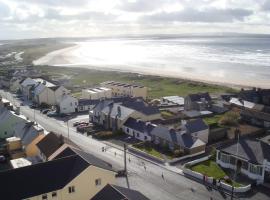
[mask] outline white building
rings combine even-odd
[[[224,168],[228,168],[231,169],[236,170],[236,173],[241,173],[256,181],[258,184],[266,182],[270,183],[270,145],[262,141],[257,140],[245,139],[240,139],[239,142],[235,142],[229,145],[224,146],[217,149],[217,153],[216,160],[217,163]]]
[[[96,88],[83,89],[82,92],[82,98],[85,99],[91,99],[96,100],[94,99],[110,98],[112,97],[112,90],[110,88],[102,87],[98,87]]]
[[[78,110],[78,99],[70,95],[62,95],[57,101],[57,108],[59,113],[65,113],[65,114],[77,112]]]
[[[161,104],[169,104],[181,106],[184,106],[184,98],[179,96],[164,96],[166,97],[162,97],[161,100]]]

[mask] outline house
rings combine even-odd
[[[74,113],[78,111],[78,99],[70,95],[66,94],[62,95],[62,96],[58,98],[57,103],[57,107],[56,105],[57,112],[62,113],[66,113],[64,114],[70,113]]]
[[[186,154],[196,154],[200,153],[205,152],[205,148],[206,144],[201,140],[199,138],[193,137],[189,134],[184,131],[177,131],[173,129],[167,128],[169,127],[160,126],[156,126],[151,132],[152,137],[152,141],[153,143],[162,147],[168,147],[171,151],[178,150],[182,151]]]
[[[22,148],[22,146],[21,139],[17,137],[9,137],[11,138],[6,138],[7,150],[7,152],[12,159],[15,159],[20,158],[25,156],[24,152]]]
[[[112,92],[112,96],[122,96],[137,97],[141,97],[144,99],[146,99],[147,95],[147,87],[141,86],[136,84],[132,84],[122,83],[114,81],[107,81],[100,84],[103,87],[110,88]]]
[[[64,157],[50,161],[1,172],[0,175],[1,199],[17,200],[22,199],[37,200],[42,199],[75,200],[73,199],[85,200],[89,200],[108,184],[115,184],[115,173],[107,165],[103,165],[102,161],[95,157],[90,155],[91,156],[76,154],[70,156]]]
[[[136,118],[137,119],[139,118],[144,121],[150,121],[158,119],[162,118],[161,117],[160,113],[157,107],[154,107],[147,104],[143,101],[139,99],[128,99],[130,100],[125,100],[121,102],[117,102],[117,103],[112,100],[104,100],[100,102],[90,111],[90,116],[89,114],[90,121],[97,124],[102,126],[107,129],[111,129],[116,130],[121,129],[126,120],[130,117]]]
[[[52,132],[51,132],[44,137],[36,144],[38,148],[40,157],[41,157],[43,161],[47,161],[50,156],[59,148],[64,144],[63,137],[60,136],[62,135],[58,135]]]
[[[25,151],[26,157],[34,157],[39,155],[39,151],[37,147],[37,143],[42,140],[45,136],[44,134],[42,134],[38,135],[35,139],[33,139],[31,143],[30,143],[25,147]]]
[[[110,88],[102,87],[95,87],[97,88],[93,88],[83,89],[82,92],[82,98],[85,99],[90,99],[94,100],[108,98],[106,99],[111,98],[112,98],[112,90]]]
[[[198,138],[207,144],[208,143],[209,129],[208,125],[200,118],[197,118],[197,119],[186,121],[183,122],[183,127],[182,127],[186,132],[194,137]]]
[[[268,128],[270,127],[270,113],[263,112],[255,110],[245,109],[240,111],[241,120],[242,120],[253,125],[261,127]]]
[[[99,99],[79,99],[78,102],[78,112],[83,112],[88,111],[88,112],[94,108],[100,101]]]
[[[239,142],[234,142],[228,145],[222,146],[217,149],[216,160],[217,163],[224,168],[228,168],[236,171],[236,173],[240,173],[245,175],[252,179],[257,181],[257,183],[262,183],[266,181],[264,180],[270,181],[270,145],[262,141],[254,139],[240,139]]]
[[[209,94],[210,93],[198,93],[196,94],[189,94],[189,95],[185,97],[185,102],[184,106],[185,110],[189,111],[190,110],[194,110],[201,111],[208,110],[209,107],[211,107],[212,100]]]
[[[3,139],[14,136],[14,127],[19,123],[26,122],[26,120],[23,116],[15,114],[14,112],[9,110],[5,107],[0,107],[0,138]]]
[[[135,119],[130,117],[123,125],[123,126],[122,130],[127,134],[141,141],[152,141],[152,136],[151,134],[152,130],[157,126],[149,122],[145,122],[139,119]]]
[[[166,97],[162,97],[161,100],[161,104],[164,105],[173,105],[180,106],[184,106],[184,98],[179,96],[164,96]]]
[[[258,110],[260,111],[264,109],[264,105],[260,104],[257,104],[252,102],[237,98],[231,98],[229,102],[231,105],[237,107],[241,109],[249,109]]]
[[[92,198],[89,200],[149,200],[149,199],[139,192],[135,190],[130,189],[114,185],[108,184]]]
[[[37,82],[33,79],[28,77],[28,78],[21,80],[20,85],[20,90],[24,96],[28,99],[31,99],[32,95],[30,89],[31,87],[32,89],[32,87],[37,85]]]
[[[124,101],[122,104],[123,106],[134,110],[138,113],[139,113],[139,118],[143,120],[144,121],[151,121],[161,119],[161,114],[157,106],[152,106],[143,101],[144,100],[138,99],[134,99],[136,100],[128,101]]]
[[[242,99],[248,101],[258,104],[262,104],[268,106],[270,106],[270,89],[252,88],[254,89],[248,90],[241,89],[238,96]]]

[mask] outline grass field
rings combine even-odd
[[[51,66],[35,66],[40,69],[46,74],[54,78],[66,76],[70,77],[71,85],[81,87],[90,87],[98,84],[101,82],[111,80],[133,83],[141,84],[148,87],[149,89],[148,93],[150,98],[156,98],[164,96],[175,95],[185,96],[188,94],[202,92],[208,92],[213,94],[217,94],[229,92],[236,92],[236,90],[228,87],[198,82],[180,79],[172,78],[168,78],[156,76],[144,75],[132,73],[128,73],[111,71],[104,71],[88,69],[76,68],[53,67]]]
[[[191,170],[195,171],[208,176],[208,177],[212,177],[216,179],[221,179],[228,175],[219,167],[217,163],[211,160],[206,160],[206,161],[199,163],[191,167]],[[242,186],[240,185],[242,184],[232,181],[232,182],[231,186],[232,185],[236,187]]]

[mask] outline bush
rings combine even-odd
[[[175,149],[173,153],[174,157],[179,157],[183,155],[184,153],[184,152],[178,149],[176,151]]]
[[[238,112],[235,112],[232,111],[225,113],[222,117],[219,122],[219,124],[223,125],[232,126],[236,126],[238,125],[238,121],[240,118],[240,116]]]
[[[210,160],[215,161],[216,159],[216,148],[213,147],[211,150],[211,155]]]

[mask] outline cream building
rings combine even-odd
[[[93,99],[91,100],[106,98],[111,98],[112,96],[112,90],[110,88],[102,87],[97,87],[95,88],[83,89],[82,92],[82,98],[85,99]]]
[[[104,87],[110,88],[112,91],[112,96],[122,96],[137,97],[141,97],[144,99],[146,99],[147,95],[147,87],[142,86],[135,84],[131,84],[123,83],[112,81],[107,81],[100,84],[100,85]]]
[[[89,200],[105,186],[108,184],[115,184],[115,173],[108,164],[89,154],[76,150],[73,155],[70,155],[62,157],[61,156],[54,160],[11,170],[7,172],[0,172],[1,199],[17,200],[19,199],[30,200]]]

